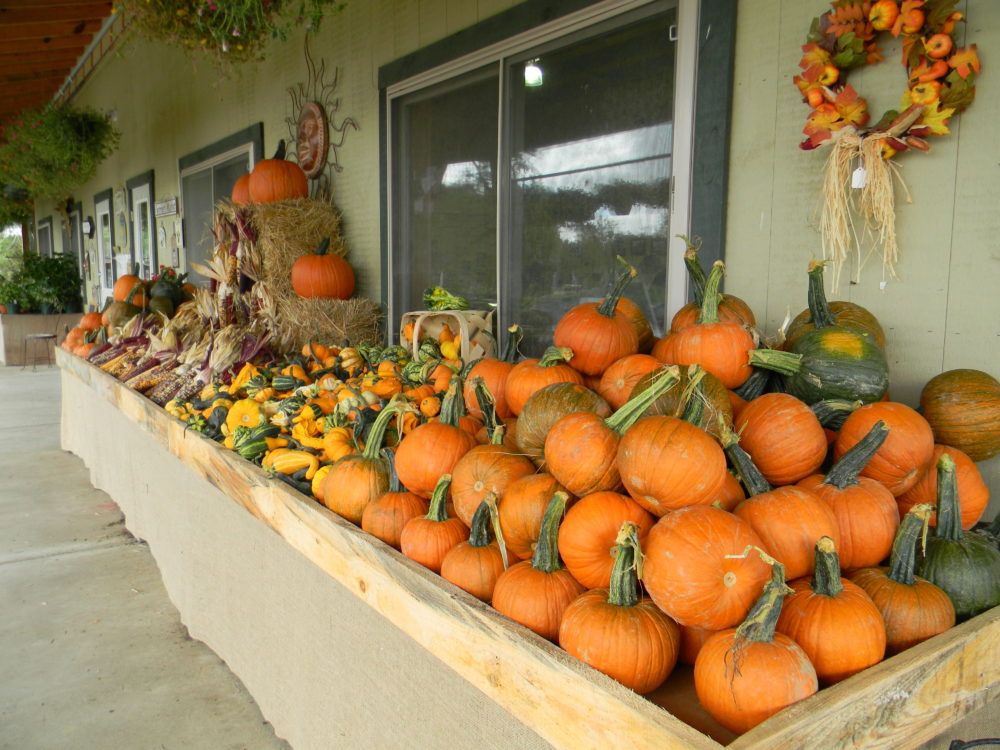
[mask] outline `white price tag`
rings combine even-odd
[[[853,171],[851,179],[852,188],[858,189],[866,187],[866,171],[864,167],[858,167]]]

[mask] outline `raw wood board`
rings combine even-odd
[[[284,538],[294,548],[556,748],[616,747],[626,736],[631,748],[718,749],[733,738],[701,712],[690,691],[690,670],[682,669],[652,698],[699,727],[700,731],[600,674],[481,603],[281,482],[270,479],[232,452],[186,429],[184,424],[89,363],[59,350],[56,355],[66,377],[75,377],[90,387],[94,395],[111,403],[187,465]],[[1000,641],[999,607],[785,710],[729,744],[731,748],[770,750],[777,748],[914,748],[1000,694],[1000,659],[994,646]]]

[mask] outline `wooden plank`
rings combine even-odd
[[[0,69],[16,64],[32,65],[37,64],[50,64],[60,66],[66,63],[72,65],[80,57],[69,50],[46,50],[32,53],[26,52],[7,54],[6,47],[0,51]]]
[[[111,403],[196,472],[282,536],[301,553],[554,746],[568,749],[617,747],[626,736],[631,747],[666,750],[719,750],[722,746],[475,599],[284,484],[265,477],[232,452],[185,429],[185,425],[87,362],[59,350],[56,357],[62,369],[88,384],[98,396]]]
[[[102,20],[111,14],[112,2],[87,2],[83,3],[41,7],[34,5],[15,8],[6,3],[0,7],[0,24],[27,24],[31,23],[46,24],[63,21]]]
[[[61,37],[75,37],[79,40],[84,35],[92,34],[100,28],[103,22],[102,20],[83,20],[48,23],[0,24],[0,41],[7,42],[22,40],[32,40],[53,39]]]
[[[631,748],[719,749],[723,746],[502,616],[284,484],[265,477],[232,452],[185,429],[185,425],[89,363],[57,349],[57,361],[67,374],[80,379],[191,468],[283,537],[287,542],[455,671],[557,748],[617,747],[625,736]],[[912,748],[933,737],[965,715],[1000,696],[1000,661],[995,648],[1000,639],[999,607],[783,711],[727,745],[734,750]]]
[[[27,79],[33,77],[42,77],[54,75],[61,75],[65,78],[76,62],[76,58],[71,56],[60,56],[47,60],[35,62],[15,61],[11,59],[0,59],[0,78],[5,78],[12,82]],[[2,56],[9,58],[16,58],[16,56]]]
[[[65,75],[57,75],[42,76],[11,82],[0,82],[0,91],[6,97],[19,97],[23,95],[41,94],[48,92],[50,96],[56,91],[65,79]]]
[[[70,52],[78,58],[83,53],[93,36],[92,32],[80,35],[53,37],[49,38],[19,39],[15,40],[3,39],[2,49],[5,54],[34,53],[45,53],[52,50],[60,50],[60,52]]]
[[[856,747],[890,750],[904,750],[917,747],[941,733],[944,728],[962,716],[1000,696],[1000,661],[997,657],[997,646],[1000,642],[1000,606],[981,615],[787,709],[767,722],[744,734],[729,745],[730,750],[765,748],[769,750],[797,750],[801,748]]]

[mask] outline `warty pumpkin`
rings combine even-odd
[[[888,567],[864,567],[853,572],[848,578],[866,592],[880,612],[886,627],[886,649],[888,655],[898,653],[952,627],[956,621],[956,614],[948,594],[935,585],[914,575],[918,541],[932,511],[930,504],[920,504],[913,507],[904,517],[894,540]]]
[[[825,685],[834,684],[884,659],[886,644],[886,629],[880,611],[863,589],[841,576],[834,540],[824,537],[816,543],[815,572],[811,580],[799,578],[789,584],[794,592],[786,598],[776,627],[778,631],[788,636],[801,646],[814,666],[820,683]]]
[[[638,352],[638,338],[635,329],[629,319],[617,309],[619,299],[625,287],[637,274],[636,269],[619,256],[618,260],[627,267],[617,278],[601,303],[585,302],[574,306],[561,317],[554,329],[553,340],[556,347],[567,347],[573,350],[573,356],[569,361],[570,366],[584,374],[593,376],[600,375],[614,362],[622,357]]]
[[[739,628],[728,628],[710,636],[698,652],[694,668],[694,684],[699,701],[708,713],[725,728],[737,733],[745,732],[786,707],[816,693],[818,689],[817,674],[805,652],[794,640],[775,630],[783,599],[790,590],[784,582],[785,575],[781,565],[772,559],[773,574]]]
[[[676,665],[680,638],[678,626],[649,599],[639,596],[637,581],[642,562],[638,528],[634,524],[625,520],[616,536],[613,567],[609,587],[589,590],[577,597],[565,610],[559,629],[559,645],[570,654],[640,694],[651,692],[662,684]]]
[[[559,524],[569,498],[565,492],[555,492],[547,505],[536,547],[530,561],[525,560],[510,567],[498,578],[493,594],[493,606],[498,612],[527,627],[539,635],[553,642],[557,640],[563,614],[571,602],[586,589],[561,564],[558,546]]]

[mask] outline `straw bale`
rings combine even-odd
[[[363,341],[378,342],[382,339],[380,324],[380,308],[378,304],[365,298],[356,297],[348,300],[316,299],[296,298],[288,300],[280,307],[273,326],[274,336],[271,347],[283,352],[298,352],[308,341],[315,340],[328,344],[342,344],[345,340],[355,345]]]

